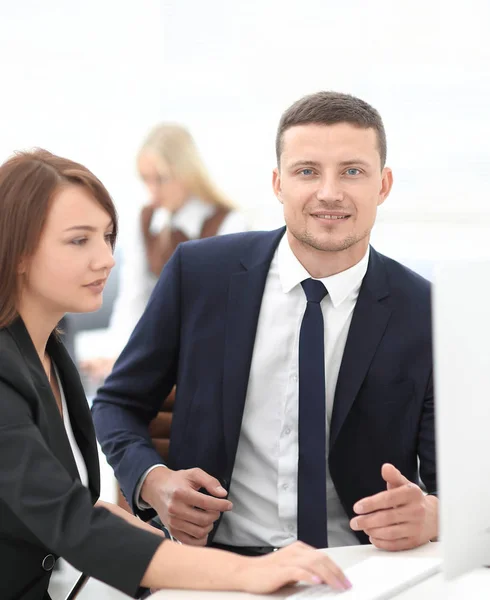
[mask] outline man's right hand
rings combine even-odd
[[[167,528],[173,537],[185,544],[201,546],[206,545],[208,536],[221,512],[232,510],[233,504],[224,498],[228,493],[221,485],[219,481],[199,468],[175,471],[167,468],[155,468],[147,475],[141,490],[141,498],[156,510],[162,522]],[[199,488],[205,488],[210,495],[199,492]]]

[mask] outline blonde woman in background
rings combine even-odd
[[[109,330],[111,352],[109,356],[82,361],[81,368],[97,382],[106,377],[142,313],[160,273],[179,243],[189,240],[240,232],[248,228],[244,217],[214,184],[200,156],[192,136],[184,127],[176,124],[164,123],[153,128],[143,143],[137,158],[137,169],[149,195],[149,201],[141,210],[138,231],[131,244],[126,244],[122,263],[118,294],[112,315]]]

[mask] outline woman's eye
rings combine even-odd
[[[71,241],[71,242],[73,245],[80,246],[84,245],[87,241],[87,238],[78,238]]]

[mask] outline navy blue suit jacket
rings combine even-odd
[[[169,466],[174,469],[199,467],[219,479],[229,489],[239,437],[259,313],[266,279],[273,255],[284,232],[283,228],[270,232],[248,232],[181,244],[163,271],[143,316],[93,404],[93,414],[98,437],[127,499],[132,505],[135,488],[142,473],[153,464],[162,462],[149,438],[148,425],[175,384],[177,389],[170,445]],[[384,462],[393,463],[410,480],[419,482],[418,458],[421,478],[429,492],[436,491],[436,478],[430,306],[430,284],[423,278],[371,248],[368,268],[353,315],[336,388],[330,433],[329,464],[332,478],[346,513],[351,517],[353,504],[360,499],[386,489],[379,470]],[[359,532],[359,540],[367,543],[367,537]]]

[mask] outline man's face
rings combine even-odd
[[[382,204],[388,195],[392,184],[391,169],[381,167],[376,132],[373,128],[365,129],[346,122],[333,125],[310,124],[291,127],[283,135],[282,153],[280,159],[280,168],[274,170],[273,181],[274,192],[284,208],[284,216],[289,234],[302,244],[319,251],[338,252],[357,246],[364,252],[368,245],[370,233],[375,221],[378,206]]]

